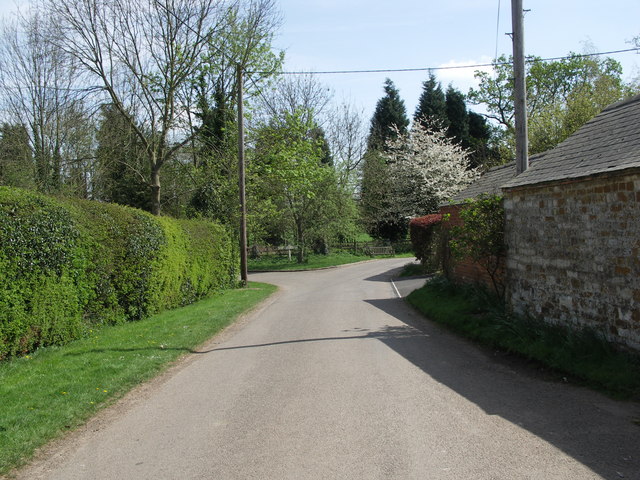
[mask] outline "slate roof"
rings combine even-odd
[[[490,194],[488,195],[500,194],[504,185],[516,177],[516,165],[514,161],[509,163],[491,168],[466,188],[455,195],[445,205],[455,204],[460,204],[469,199],[474,199],[483,194]],[[537,154],[529,158],[529,164],[533,165],[543,158],[544,154]]]
[[[568,179],[572,179],[632,168],[640,167],[640,94],[630,99],[610,105],[576,132],[553,149],[536,156],[529,169],[518,176],[507,181],[502,185],[504,189]]]
[[[516,175],[515,161],[507,164],[502,165],[491,168],[466,188],[455,195],[445,204],[452,204],[456,205],[462,203],[466,200],[476,198],[483,194],[501,194],[501,187]]]

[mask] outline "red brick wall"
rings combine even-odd
[[[443,259],[443,268],[447,277],[457,282],[480,284],[493,291],[494,287],[493,282],[486,268],[469,258],[465,259],[453,259],[448,248]],[[459,205],[442,206],[439,213],[449,216],[447,221],[443,221],[442,227],[445,232],[452,227],[457,226],[462,226],[463,222],[459,214],[461,206]],[[499,279],[504,278],[504,267],[502,267],[497,275]]]

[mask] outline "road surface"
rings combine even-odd
[[[407,259],[389,259],[315,272],[254,274],[251,279],[280,285],[280,292],[242,322],[182,362],[158,380],[132,394],[81,429],[39,455],[34,463],[18,473],[18,478],[81,479],[431,479],[479,480],[488,479],[640,479],[640,412],[637,404],[613,401],[586,389],[545,380],[522,367],[515,366],[421,319],[403,300],[399,299],[389,278]]]

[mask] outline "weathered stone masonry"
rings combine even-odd
[[[602,330],[610,339],[640,350],[640,171],[636,169],[586,178],[504,189],[506,224],[508,302],[516,312],[530,314],[548,321],[595,327]]]

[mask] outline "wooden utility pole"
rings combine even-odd
[[[524,49],[524,40],[523,21],[524,13],[522,0],[512,0],[512,13],[514,74],[515,80],[514,99],[516,142],[516,173],[519,174],[525,171],[528,167],[528,137],[527,116],[526,83]]]
[[[237,69],[238,97],[238,159],[239,181],[239,194],[241,214],[240,225],[240,253],[241,281],[243,286],[247,285],[248,278],[247,259],[247,242],[246,219],[245,171],[244,125],[243,100],[243,76],[242,67],[238,64]]]

